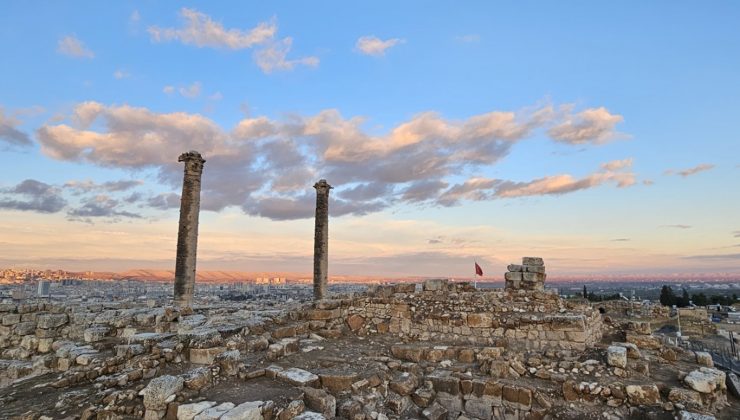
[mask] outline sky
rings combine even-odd
[[[675,273],[740,273],[740,131],[740,4],[732,1],[524,2],[188,2],[102,2],[4,1],[0,7],[0,233],[0,266],[122,271],[135,268],[173,269],[183,168],[178,154],[195,149],[205,157],[197,267],[207,270],[311,272],[316,182],[324,177],[331,184],[329,274],[393,276],[471,276],[477,260],[488,278],[502,277],[506,265],[526,256],[543,256],[551,275],[659,275]]]

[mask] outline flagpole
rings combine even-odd
[[[474,288],[477,289],[477,270],[476,272],[477,261],[478,260],[474,259],[474,279]]]

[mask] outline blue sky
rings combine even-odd
[[[486,263],[494,274],[524,254],[542,255],[557,274],[740,271],[740,200],[735,183],[740,173],[740,143],[736,126],[740,93],[740,6],[733,2],[665,2],[465,2],[309,3],[193,2],[181,5],[147,2],[4,2],[0,16],[0,108],[0,146],[6,159],[0,173],[0,206],[10,238],[0,244],[7,264],[123,269],[146,266],[168,268],[173,262],[180,170],[175,158],[183,151],[196,147],[205,154],[201,266],[216,269],[309,271],[313,181],[326,176],[334,186],[331,263],[338,273],[394,275],[466,275],[473,256]],[[152,244],[148,250],[134,249],[137,241],[110,241],[113,232]],[[234,249],[229,235],[255,238]],[[61,250],[53,236],[61,233],[70,243]]]

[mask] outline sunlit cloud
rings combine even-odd
[[[292,70],[297,66],[317,67],[320,61],[318,57],[314,56],[309,56],[291,59],[287,57],[292,47],[292,37],[287,37],[279,41],[275,41],[268,44],[254,53],[255,60],[258,66],[264,73],[268,74],[277,71],[287,71]]]
[[[682,170],[677,170],[669,169],[664,172],[665,175],[678,175],[684,177],[688,177],[697,174],[701,172],[708,171],[714,168],[716,166],[713,164],[704,163],[693,167]]]
[[[261,44],[273,38],[278,28],[274,21],[261,23],[254,28],[245,31],[238,29],[227,29],[220,23],[215,21],[205,14],[194,9],[182,8],[179,13],[184,24],[179,28],[163,28],[156,26],[151,26],[147,29],[153,42],[179,41],[186,45],[191,45],[199,47],[226,48],[236,50],[250,48],[256,45]]]
[[[95,54],[84,45],[84,43],[73,35],[67,35],[58,41],[57,52],[63,55],[78,58],[94,58]]]
[[[161,184],[176,190],[181,180],[181,169],[174,156],[181,150],[199,150],[207,159],[203,183],[203,209],[217,211],[233,205],[248,214],[279,220],[312,217],[314,194],[306,180],[324,176],[335,184],[331,210],[333,216],[370,214],[402,203],[452,207],[462,202],[564,194],[610,184],[622,188],[635,184],[635,175],[631,170],[632,158],[607,162],[599,170],[580,178],[567,174],[556,174],[533,180],[517,181],[471,176],[477,169],[493,165],[506,156],[514,145],[541,130],[559,125],[568,115],[562,112],[563,106],[546,105],[515,111],[493,111],[458,120],[447,119],[434,112],[421,113],[391,128],[384,134],[370,134],[364,127],[365,117],[344,118],[337,110],[325,110],[310,116],[293,115],[284,120],[275,120],[262,116],[244,118],[229,131],[203,115],[183,113],[159,113],[126,105],[108,106],[95,102],[78,104],[68,118],[71,124],[44,125],[36,131],[42,152],[55,159],[90,163],[102,166],[126,169],[154,169]],[[149,200],[154,209],[169,208],[174,202],[170,195]],[[453,184],[452,178],[467,180]]]
[[[385,55],[385,52],[392,47],[404,43],[405,40],[398,38],[392,38],[384,40],[372,35],[370,36],[363,36],[358,39],[355,46],[358,51],[363,54],[377,57]]]

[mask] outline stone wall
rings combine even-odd
[[[416,292],[414,285],[379,286],[370,291],[367,296],[354,299],[320,303],[306,315],[309,320],[327,323],[328,328],[335,328],[337,324],[343,324],[359,335],[390,333],[412,340],[499,346],[522,349],[565,349],[584,350],[598,341],[601,336],[601,317],[598,311],[586,306],[570,305],[552,293],[541,291],[527,291],[475,290],[466,283],[448,283],[444,280],[435,280],[426,282],[422,291]]]

